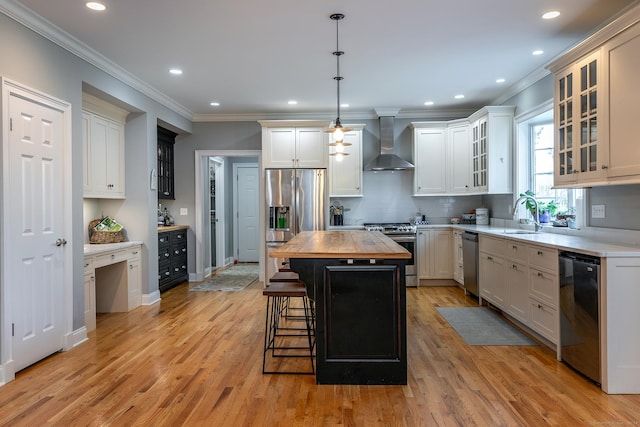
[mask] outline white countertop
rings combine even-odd
[[[577,252],[589,255],[603,257],[640,257],[640,241],[638,246],[619,244],[603,241],[587,237],[558,234],[550,232],[538,232],[534,234],[508,234],[522,229],[495,226],[479,225],[449,225],[451,228],[463,230],[491,236],[504,238],[528,243],[532,243],[561,250]]]
[[[515,231],[524,231],[522,229],[491,225],[448,224],[417,225],[418,230],[423,229],[448,228],[461,230],[528,243],[536,244],[564,251],[571,251],[599,257],[640,257],[640,241],[635,245],[622,243],[618,244],[614,242],[614,238],[581,236],[562,234],[544,231],[533,234],[509,234]],[[329,226],[332,230],[364,228],[353,224],[352,226]]]
[[[125,242],[116,243],[98,244],[84,244],[84,255],[93,255],[106,252],[123,249],[129,247],[143,244],[143,241],[127,241]]]

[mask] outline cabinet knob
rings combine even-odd
[[[513,264],[512,263],[512,268],[515,270],[517,270],[517,265]]]
[[[540,272],[538,272],[537,275],[539,277],[544,277],[542,273]]]
[[[487,260],[492,260],[494,259],[490,256],[487,256]]]
[[[541,251],[537,251],[537,255],[542,256],[543,254],[543,252]]]
[[[602,165],[601,167],[603,170],[608,169],[608,166],[606,165]]]

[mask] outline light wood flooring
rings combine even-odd
[[[305,426],[581,426],[637,425],[640,421],[640,396],[605,395],[601,390],[555,359],[555,353],[546,347],[494,347],[468,346],[436,311],[435,306],[464,306],[473,303],[456,287],[413,288],[407,290],[409,379],[407,386],[316,386],[313,376],[263,375],[261,371],[265,304],[260,281],[239,292],[189,292],[186,284],[163,293],[161,303],[124,314],[99,315],[96,331],[89,333],[89,341],[68,352],[56,354],[19,373],[16,380],[0,388],[0,425],[5,426]]]

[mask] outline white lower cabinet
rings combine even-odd
[[[453,230],[453,247],[452,251],[453,269],[453,277],[455,281],[464,286],[464,268],[463,261],[462,238],[462,231],[458,230]]]
[[[115,312],[126,312],[134,309],[142,304],[142,288],[141,245],[134,245],[126,248],[85,255],[84,280],[84,307],[85,325],[88,331],[95,329],[96,325],[96,313]]]
[[[506,263],[507,297],[507,303],[505,309],[506,312],[524,324],[528,324],[530,318],[529,313],[529,306],[528,265],[519,263],[509,259]]]
[[[504,269],[504,239],[481,236],[479,238],[479,289],[480,297],[488,301],[497,307],[503,310],[505,309],[505,301],[507,296]]]
[[[450,229],[419,229],[417,235],[418,279],[453,279],[452,246],[452,233]]]
[[[485,236],[481,235],[479,241],[480,248],[479,265],[479,276],[480,296],[554,344],[559,344],[559,319],[558,310],[559,290],[558,267],[558,251],[551,248],[523,243],[511,239]]]

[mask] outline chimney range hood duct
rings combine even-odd
[[[380,143],[380,154],[373,160],[366,165],[364,169],[367,171],[395,171],[414,170],[414,165],[394,154],[394,116],[379,116]]]

